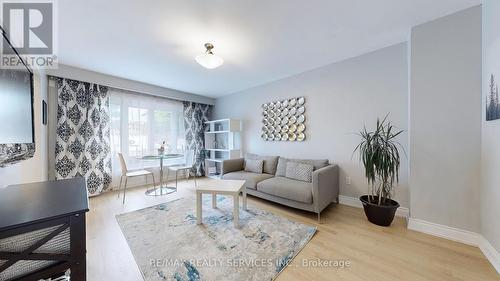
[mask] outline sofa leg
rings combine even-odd
[[[321,223],[320,216],[320,211],[319,213],[318,211],[317,216],[318,223]]]

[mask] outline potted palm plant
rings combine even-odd
[[[365,175],[368,181],[368,194],[360,197],[366,215],[369,221],[377,225],[384,226],[390,226],[394,218],[396,210],[400,205],[392,199],[395,187],[399,180],[400,155],[398,148],[403,149],[401,145],[396,139],[403,131],[395,131],[390,121],[387,121],[387,116],[381,121],[377,119],[376,129],[371,132],[367,131],[366,126],[359,134],[361,140],[360,144],[355,148],[354,153],[358,151],[360,160],[363,164],[365,169]]]

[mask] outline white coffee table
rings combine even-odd
[[[217,194],[221,194],[233,196],[233,211],[234,219],[233,219],[235,227],[239,227],[239,194],[242,193],[243,195],[243,209],[246,210],[247,209],[246,196],[246,189],[244,186],[245,180],[213,180],[201,183],[196,187],[196,208],[197,224],[202,224],[202,194],[212,194],[212,208],[217,208]]]

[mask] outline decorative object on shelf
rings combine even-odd
[[[294,98],[262,104],[262,117],[263,115],[262,124],[263,122],[261,138],[266,141],[305,141],[305,132],[306,127],[304,123],[306,118],[304,114],[306,110],[305,105],[305,97],[300,97],[298,98]]]
[[[359,157],[365,168],[365,174],[370,186],[369,190],[370,194],[361,196],[360,199],[363,205],[365,213],[369,221],[377,225],[384,226],[390,226],[393,220],[399,204],[391,198],[398,181],[400,162],[399,148],[403,148],[396,138],[404,131],[395,131],[390,121],[387,121],[388,114],[382,121],[377,119],[376,129],[370,132],[365,128],[358,134],[361,138],[361,143],[355,148],[354,152],[359,152]]]
[[[223,60],[222,58],[214,54],[212,50],[214,49],[214,48],[213,44],[209,43],[205,43],[206,52],[202,54],[195,57],[196,61],[202,66],[208,69],[213,69],[218,67],[222,65],[224,61]]]
[[[214,125],[215,131],[220,132],[220,131],[224,131],[224,129],[222,125],[223,124],[219,124],[217,123]]]

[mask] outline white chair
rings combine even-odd
[[[193,150],[187,150],[185,156],[185,160],[184,164],[178,165],[168,166],[167,169],[167,180],[170,169],[171,170],[175,172],[175,181],[176,181],[175,185],[175,189],[177,190],[178,180],[178,172],[181,171],[185,171],[187,174],[187,180],[189,181],[190,174],[190,170],[194,167],[195,161],[195,151]],[[196,179],[196,175],[195,173],[194,178],[195,186],[197,186]]]
[[[120,182],[118,190],[118,197],[119,197],[121,185],[122,185],[122,180],[124,176],[125,178],[124,189],[123,200],[122,204],[124,204],[127,185],[127,179],[130,177],[146,176],[146,185],[147,183],[147,176],[151,174],[153,181],[153,187],[155,187],[155,182],[154,173],[150,172],[151,171],[143,170],[133,171],[129,172],[128,170],[123,156],[122,153],[118,153],[118,155],[120,162],[121,169],[122,173],[120,177]]]

